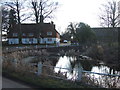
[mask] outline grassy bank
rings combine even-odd
[[[3,70],[3,76],[7,77],[11,79],[16,80],[19,82],[19,81],[30,86],[34,88],[94,88],[92,86],[81,84],[83,83],[80,83],[69,81],[58,79],[48,77],[44,76],[39,76],[39,77],[33,74],[22,75],[21,73],[11,72],[13,73],[8,73],[7,71]]]

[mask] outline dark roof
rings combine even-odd
[[[96,36],[100,36],[101,38],[104,37],[111,36],[115,36],[116,35],[117,36],[118,35],[118,31],[120,28],[119,27],[115,28],[107,28],[102,27],[98,28],[90,28],[95,32]]]
[[[107,28],[109,27],[94,27],[90,28],[92,29],[96,30],[94,29],[99,30],[111,30],[116,29],[114,30],[119,29],[120,29],[120,27],[114,27],[116,28],[111,27]]]
[[[102,32],[100,33],[104,32],[108,33],[109,32],[117,32],[119,28],[120,27],[115,28],[109,27],[111,28],[104,27],[106,28],[102,27],[98,27],[100,28],[90,28],[95,32]]]
[[[22,34],[23,33],[34,33],[36,37],[38,34],[38,33],[42,33],[41,34],[44,38],[44,33],[48,31],[50,31],[55,32],[59,34],[56,30],[55,27],[55,25],[51,23],[42,23],[36,24],[33,23],[29,24],[18,24],[14,25],[13,31],[12,29],[8,34],[8,37],[11,36],[12,33],[17,33],[15,32],[19,33],[21,29]]]
[[[23,32],[27,33],[28,32],[38,32],[38,30],[44,30],[49,29],[50,30],[55,29],[53,24],[49,23],[42,23],[38,24],[16,24],[14,27],[13,31],[11,32],[13,32],[17,31],[17,33],[19,29]]]

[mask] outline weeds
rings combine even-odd
[[[45,58],[42,56],[49,56],[50,54],[44,49],[42,50],[31,50],[17,51],[9,53],[3,53],[3,69],[8,71],[11,72],[21,73],[21,75],[25,75],[26,76],[31,74],[35,72],[36,70],[37,72],[37,67],[33,67],[28,63],[24,63],[22,60],[27,57],[34,56],[38,56],[41,58],[36,59],[33,61],[31,62],[36,63],[40,61],[43,60],[42,63],[43,63],[42,74],[43,77],[47,77],[49,75],[54,76],[61,77],[65,79],[67,78],[60,72],[61,73],[55,73],[54,71],[53,62],[48,59],[49,58]],[[83,74],[82,81],[82,83],[86,83],[88,85],[97,86],[107,88],[120,88],[119,83],[120,85],[120,78],[118,77],[103,76],[98,79],[99,78],[95,78],[94,74],[93,76],[87,74]],[[75,50],[71,50],[67,52],[67,55],[72,55],[77,52]],[[100,50],[99,53],[102,53],[103,51],[102,49],[98,49]],[[97,47],[100,48],[102,47]],[[45,65],[47,66],[44,66]],[[30,72],[31,71],[33,72]]]
[[[103,76],[100,75],[96,78],[94,74],[93,75],[91,74],[84,74],[82,80],[82,82],[87,84],[90,85],[96,86],[104,88],[120,88],[120,77],[107,76],[103,75],[105,76],[101,75]],[[86,81],[87,81],[87,82],[86,83]]]

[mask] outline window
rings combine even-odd
[[[23,32],[22,36],[26,36],[25,32],[24,34]]]
[[[13,37],[14,35],[15,37],[18,36],[18,33],[13,33]]]
[[[32,42],[33,42],[33,38],[29,38],[29,41]]]
[[[52,35],[52,32],[47,32],[47,35]]]
[[[52,41],[52,38],[48,38],[48,41]]]
[[[29,33],[29,36],[33,36],[34,34],[33,33]]]

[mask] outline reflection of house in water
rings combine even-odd
[[[13,30],[12,28],[11,30],[8,34],[8,44],[18,44],[20,43],[20,39],[18,38],[21,38],[21,43],[24,44],[55,44],[59,43],[60,39],[60,35],[55,28],[55,25],[52,23],[41,23],[37,24],[20,24],[20,25],[18,24],[13,26]]]
[[[100,27],[102,28],[92,28],[92,29],[95,33],[97,37],[98,41],[103,42],[111,42],[118,41],[118,29],[120,29],[120,27],[118,28],[104,28]]]

